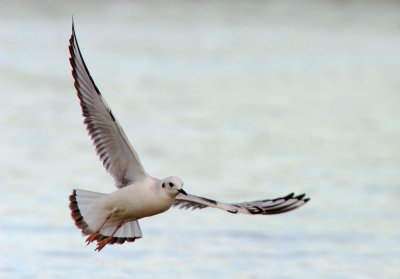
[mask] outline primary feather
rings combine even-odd
[[[309,198],[305,198],[304,194],[296,196],[292,193],[284,197],[273,199],[269,199],[237,203],[225,203],[206,198],[193,195],[185,195],[179,194],[176,199],[173,205],[183,209],[202,209],[208,207],[212,207],[224,210],[231,213],[257,214],[268,215],[283,213],[297,208],[309,201]]]
[[[108,172],[114,177],[117,187],[123,187],[130,184],[135,181],[144,179],[147,175],[136,152],[131,145],[124,132],[96,86],[88,70],[81,54],[73,25],[72,34],[69,42],[70,60],[72,68],[72,74],[74,78],[74,83],[80,103],[85,123],[89,134],[95,146],[96,151]]]

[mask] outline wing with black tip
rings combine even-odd
[[[239,213],[249,214],[258,215],[256,214],[265,215],[279,214],[293,210],[307,203],[311,199],[305,198],[305,194],[295,196],[294,192],[284,197],[273,199],[260,200],[248,202],[234,203],[225,203],[189,194],[188,195],[180,194],[177,196],[173,205],[183,209],[200,209],[210,207],[218,208],[234,214]]]
[[[80,103],[85,123],[89,134],[95,146],[96,151],[108,172],[114,177],[117,187],[123,187],[130,184],[134,181],[141,180],[148,176],[141,163],[137,154],[131,145],[124,132],[111,111],[94,82],[88,70],[80,51],[74,29],[74,25],[72,25],[72,34],[69,43],[70,61],[72,68],[72,74],[75,82],[74,83]]]

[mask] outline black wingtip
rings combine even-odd
[[[296,198],[299,200],[302,200],[305,196],[305,194],[301,194],[295,197]]]
[[[71,58],[73,54],[73,49],[72,49],[74,44],[74,40],[76,36],[75,35],[74,20],[73,15],[72,18],[72,30],[71,35],[69,41],[69,50],[71,54]]]
[[[294,194],[293,192],[284,197],[286,199],[288,199],[293,198]]]
[[[74,36],[75,38],[75,28],[74,17],[72,14],[72,25],[71,23],[72,27],[72,31],[71,40]]]

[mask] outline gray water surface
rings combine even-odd
[[[400,4],[395,2],[311,1],[145,1],[109,3],[105,1],[90,2],[34,1],[1,1],[0,6],[0,188],[0,278],[400,278],[400,121]],[[233,215],[213,209],[189,212],[172,209],[164,214],[140,221],[144,237],[132,244],[108,246],[100,253],[94,252],[95,245],[87,246],[71,218],[68,207],[68,196],[74,187],[107,193],[115,190],[112,179],[102,167],[82,123],[81,113],[70,72],[67,46],[73,13],[78,39],[91,74],[137,151],[147,171],[158,178],[176,174],[184,180],[186,191],[225,201],[239,201],[278,197],[292,192],[308,194],[312,201],[294,212],[275,216],[255,216]]]

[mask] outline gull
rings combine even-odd
[[[70,63],[72,67],[72,75],[82,111],[84,122],[99,157],[107,171],[114,179],[117,190],[109,194],[94,192],[75,188],[69,198],[71,215],[76,225],[87,238],[86,241],[87,245],[96,241],[97,245],[95,251],[100,251],[108,244],[122,244],[126,242],[132,242],[142,237],[142,233],[138,221],[140,219],[162,213],[174,206],[185,209],[202,209],[208,207],[217,208],[233,214],[240,213],[256,215],[268,215],[284,213],[295,209],[310,201],[302,194],[297,196],[292,193],[283,197],[246,202],[234,203],[226,203],[186,193],[183,189],[183,181],[174,175],[161,179],[150,176],[145,170],[136,152],[94,82],[83,59],[75,33],[74,22],[72,22],[72,34],[69,41]]]

